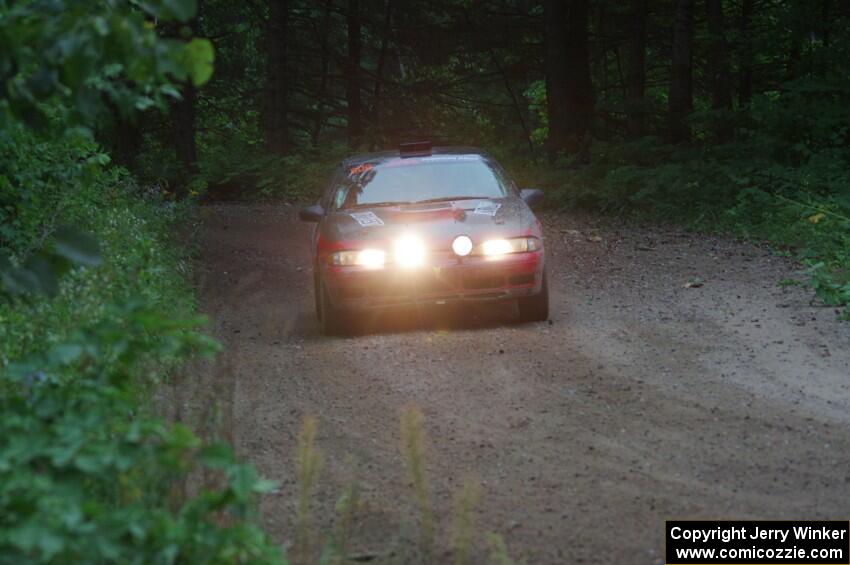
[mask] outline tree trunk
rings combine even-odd
[[[318,146],[320,136],[324,121],[325,104],[327,95],[327,86],[330,60],[329,41],[329,37],[331,29],[332,0],[324,0],[324,10],[320,41],[320,46],[321,74],[318,94],[317,99],[317,108],[311,138],[311,143],[314,148]]]
[[[568,130],[565,102],[567,96],[567,87],[569,79],[565,62],[567,57],[566,22],[566,8],[564,0],[546,0],[544,7],[545,39],[546,55],[545,59],[548,126],[548,137],[547,141],[549,153],[553,157],[567,149]]]
[[[196,125],[197,107],[197,89],[189,80],[181,89],[181,99],[175,102],[171,107],[173,134],[173,140],[176,156],[181,168],[180,175],[183,186],[198,172],[197,163]],[[198,35],[200,15],[204,4],[199,0],[197,4],[197,10],[196,15],[188,25],[193,36]]]
[[[348,52],[345,75],[346,81],[346,90],[348,137],[350,148],[356,148],[362,143],[362,106],[360,84],[360,74],[362,43],[361,32],[361,21],[359,0],[348,0],[347,28],[348,32]]]
[[[831,12],[831,0],[823,0],[821,13],[822,31],[822,39],[825,47],[829,47],[831,43],[831,29],[832,25]]]
[[[503,83],[512,101],[514,109],[516,113],[526,139],[530,155],[534,156],[534,147],[530,131],[525,119],[522,106],[517,95],[512,87],[508,76],[494,49],[490,47],[488,48],[491,60],[500,76],[502,77]]]
[[[494,47],[489,43],[486,48],[493,66],[501,78],[506,91],[512,102],[512,105],[524,134],[529,150],[529,154],[533,157],[535,153],[531,132],[526,121],[522,105],[519,97],[511,84],[510,78],[506,69]],[[472,36],[475,32],[475,26],[468,10],[464,10],[464,17],[467,28],[464,32]]]
[[[594,107],[594,97],[591,78],[588,43],[588,30],[589,0],[572,0],[568,2],[567,47],[566,67],[568,79],[565,104],[568,141],[567,150],[572,153],[577,152],[584,146],[583,140],[590,128]]]
[[[748,107],[752,99],[753,83],[753,71],[752,64],[753,60],[752,41],[751,35],[752,31],[753,0],[742,0],[740,26],[740,35],[741,39],[740,54],[740,69],[738,99],[739,105],[743,108]]]
[[[605,2],[600,2],[597,8],[596,25],[596,32],[598,36],[596,43],[596,54],[594,58],[599,87],[602,93],[607,92],[609,87],[608,78],[609,28],[609,22],[610,18],[607,12]]]
[[[673,34],[672,65],[668,102],[669,137],[672,144],[690,140],[690,129],[686,121],[693,107],[692,64],[693,27],[694,11],[694,0],[678,0],[676,10]]]
[[[821,19],[821,30],[823,45],[827,51],[821,59],[821,72],[822,76],[828,76],[831,64],[829,49],[831,45],[831,28],[833,24],[831,16],[831,0],[822,0]]]
[[[718,142],[723,143],[731,140],[733,133],[728,112],[732,107],[732,102],[730,86],[730,71],[728,49],[725,32],[725,27],[722,0],[707,0],[708,24],[711,41],[709,56],[709,65],[712,76],[712,108],[720,114],[715,121],[715,135]]]
[[[788,58],[786,66],[787,78],[791,81],[800,75],[802,68],[802,53],[806,22],[806,5],[799,0],[794,0],[791,4],[791,37],[790,37]]]
[[[372,127],[375,133],[372,140],[373,145],[377,142],[382,125],[380,112],[382,101],[381,101],[383,82],[383,77],[389,46],[389,42],[392,30],[393,0],[385,0],[385,10],[380,49],[375,74],[375,82],[373,92],[373,101],[371,121],[372,121]]]
[[[588,44],[588,20],[589,0],[547,0],[544,6],[546,45],[546,69],[547,103],[549,126],[549,150],[551,156],[560,152],[575,153],[581,149],[583,140],[589,129],[593,111],[594,100],[590,72]]]
[[[184,183],[197,173],[196,116],[197,89],[190,82],[181,89],[182,99],[176,102],[172,107],[173,141],[178,162],[180,163],[182,180]]]
[[[114,120],[114,147],[112,155],[116,162],[121,165],[132,171],[136,170],[137,159],[142,147],[143,137],[137,121],[141,118],[141,114],[128,118],[123,116],[116,106],[110,104]]]
[[[290,8],[288,0],[269,0],[269,17],[266,30],[267,64],[265,91],[265,113],[264,120],[267,149],[272,153],[280,154],[289,151],[288,96],[289,92],[288,83],[290,79],[287,48],[287,38]]]
[[[636,138],[645,134],[645,103],[644,99],[646,74],[646,24],[648,8],[648,0],[632,0],[631,26],[630,35],[628,76],[627,83],[627,104],[628,120],[627,125],[630,136]]]

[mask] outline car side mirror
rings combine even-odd
[[[299,220],[307,222],[319,222],[324,214],[324,208],[320,205],[317,204],[300,209],[299,214]]]
[[[544,198],[544,192],[539,189],[522,189],[520,193],[521,198],[530,206],[532,207],[542,202]]]

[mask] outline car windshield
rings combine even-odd
[[[340,175],[334,189],[333,204],[338,209],[459,199],[488,198],[502,198],[509,194],[510,184],[503,172],[480,157],[473,155],[437,155],[432,157],[396,159],[382,163],[363,163],[350,167]]]

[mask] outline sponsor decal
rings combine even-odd
[[[457,161],[479,161],[482,159],[477,155],[435,155],[422,158],[424,162]]]
[[[496,215],[497,211],[501,208],[501,204],[490,201],[484,201],[479,203],[473,211],[474,214],[486,215],[491,217]]]
[[[394,159],[380,165],[386,168],[402,167],[406,166],[445,162],[465,162],[482,161],[481,157],[477,155],[435,155],[433,156],[412,158],[412,157]]]
[[[349,169],[349,176],[355,176],[369,171],[374,168],[374,165],[369,163],[362,163],[364,164],[357,165]]]

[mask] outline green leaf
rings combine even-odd
[[[196,38],[185,44],[185,53],[190,77],[194,86],[200,86],[208,81],[213,72],[214,50],[211,42],[206,39]]]
[[[229,486],[235,496],[241,501],[248,501],[251,495],[258,491],[255,490],[259,479],[254,468],[249,465],[241,464],[231,468],[228,474],[228,478]]]
[[[218,443],[206,446],[199,452],[198,457],[199,461],[210,468],[217,469],[223,469],[228,467],[234,463],[234,457],[230,446],[222,443]]]
[[[166,96],[179,100],[181,97],[179,90],[175,86],[171,84],[165,84],[160,87],[160,93]]]
[[[266,479],[258,479],[254,484],[253,488],[254,492],[259,494],[271,492],[279,487],[279,483],[275,481]]]
[[[54,363],[60,365],[65,365],[78,359],[83,354],[83,348],[79,344],[73,343],[64,343],[53,347],[48,353],[49,359]]]
[[[195,15],[197,6],[195,0],[163,0],[162,5],[168,11],[168,15],[170,15],[181,21],[186,21],[190,19]]]
[[[136,110],[143,111],[155,105],[155,101],[151,98],[147,96],[142,96],[137,98],[134,105]]]
[[[49,296],[55,296],[58,292],[58,277],[61,273],[59,269],[40,253],[37,253],[30,256],[24,265],[22,270],[29,274],[28,279],[36,283],[26,290],[29,292],[41,292]]]
[[[58,229],[54,236],[54,244],[56,253],[62,257],[77,265],[90,266],[96,266],[100,264],[101,258],[98,242],[93,237],[78,230],[66,227]]]
[[[87,163],[95,165],[104,166],[108,165],[111,161],[109,155],[102,153],[96,153],[88,158],[86,161]]]
[[[19,269],[11,269],[0,272],[0,288],[4,292],[13,295],[21,295],[27,293],[35,284],[32,279],[32,275]]]

